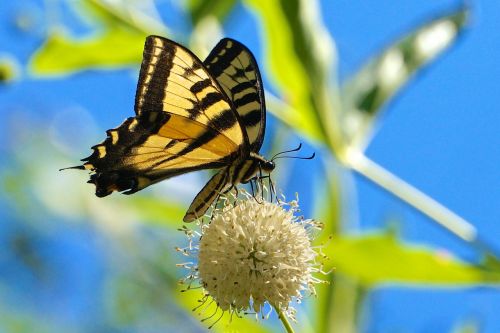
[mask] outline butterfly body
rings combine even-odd
[[[250,51],[243,45],[231,39],[224,39],[219,42],[203,63],[190,51],[177,43],[158,36],[149,36],[146,40],[143,60],[139,76],[135,101],[136,116],[128,118],[118,127],[107,131],[107,138],[101,143],[93,147],[93,152],[79,168],[93,171],[88,182],[96,185],[96,196],[103,197],[115,191],[131,194],[159,181],[189,172],[204,169],[220,169],[195,197],[183,221],[191,221],[202,216],[218,196],[240,183],[246,183],[259,173],[272,171],[274,163],[259,155],[265,130],[265,105],[262,83],[256,62]]]
[[[217,198],[221,194],[225,193],[230,190],[239,183],[247,183],[258,174],[269,173],[274,169],[274,162],[270,161],[259,155],[251,152],[248,158],[234,162],[222,169],[216,174],[215,174],[198,194],[193,201],[188,210],[184,218],[186,222],[192,221],[200,217],[200,212],[205,212]]]

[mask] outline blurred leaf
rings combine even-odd
[[[58,33],[53,33],[36,53],[32,57],[30,63],[30,70],[37,75],[59,75],[66,74],[90,68],[117,68],[127,66],[133,66],[139,63],[142,57],[142,49],[146,35],[135,31],[117,29],[119,30],[110,30],[99,36],[80,40],[68,37]]]
[[[328,238],[340,232],[342,214],[344,214],[342,206],[342,188],[345,184],[341,180],[341,176],[335,167],[331,158],[323,160],[323,166],[325,170],[317,176],[323,179],[324,186],[317,189],[317,191],[323,191],[324,194],[317,196],[317,206],[315,216],[320,216],[319,221],[323,222],[324,226],[319,237],[315,243],[319,243],[324,244],[329,242]],[[333,296],[334,288],[339,282],[333,279],[333,275],[330,274],[323,279],[328,280],[328,284],[323,284],[316,287],[317,291],[317,300],[314,305],[315,311],[313,312],[311,320],[316,323],[315,332],[330,332],[329,328],[332,322],[331,311],[333,304],[338,302],[338,299]],[[342,316],[334,320],[337,323],[349,321],[348,316],[345,312]],[[344,303],[340,308],[348,312]],[[343,288],[342,291],[347,291],[347,288]],[[340,331],[338,332],[348,332],[344,330]],[[334,310],[338,309],[333,307]]]
[[[349,185],[342,181],[344,176],[340,173],[345,170],[339,168],[332,159],[325,158],[323,161],[323,171],[317,175],[318,179],[318,183],[324,185],[316,190],[324,192],[317,197],[315,216],[318,216],[320,221],[324,223],[324,227],[321,233],[321,241],[325,241],[329,237],[340,232],[343,210],[342,203],[343,188]]]
[[[192,29],[188,44],[191,51],[197,55],[202,59],[206,57],[212,49],[225,35],[222,24],[215,16],[207,15],[200,19]]]
[[[66,332],[70,333],[80,331],[72,327],[68,326],[63,320],[58,320],[58,318],[52,318],[49,316],[34,312],[27,309],[23,309],[8,303],[0,302],[0,332],[19,333],[28,333],[37,332],[41,333],[58,332]],[[2,291],[2,299],[6,300],[3,290]],[[3,285],[1,289],[5,289]]]
[[[236,0],[188,0],[188,8],[190,12],[192,21],[194,27],[207,16],[215,16],[221,23],[231,11],[237,2]]]
[[[112,7],[108,5],[104,2],[99,0],[88,0],[90,1],[85,1],[78,4],[73,4],[75,10],[80,14],[85,17],[90,16],[94,24],[94,25],[99,24],[105,27],[110,28],[120,26],[128,26],[131,28],[135,29],[135,26],[128,23],[128,21],[122,16],[118,14],[118,7]]]
[[[29,68],[34,75],[63,75],[90,68],[118,68],[137,65],[141,61],[144,42],[146,36],[153,33],[166,34],[165,27],[151,18],[142,16],[137,13],[130,14],[126,9],[117,6],[113,7],[101,1],[94,0],[73,3],[78,13],[90,15],[97,31],[89,37],[81,38],[74,38],[60,30],[52,30],[44,43],[35,53],[30,60]]]
[[[154,0],[142,0],[136,3],[135,2],[119,1],[87,0],[89,1],[80,1],[71,3],[79,13],[85,16],[89,16],[93,20],[95,24],[110,28],[123,27],[147,34],[155,34],[164,35],[168,34],[167,30],[164,24],[159,21],[155,18],[156,9]],[[143,9],[149,7],[149,12],[152,12],[151,15],[144,14]],[[140,4],[140,7],[133,5]]]
[[[487,283],[500,283],[500,271],[488,271],[461,261],[448,253],[436,251],[429,248],[406,245],[398,240],[392,233],[376,233],[362,236],[343,236],[334,238],[325,251],[332,259],[330,263],[337,271],[359,281],[365,286],[370,286],[374,284],[390,282],[407,283],[418,283],[456,285]]]
[[[161,316],[162,320],[172,323],[184,319],[179,317],[178,311],[172,311],[172,293],[176,292],[175,287],[176,281],[169,284],[164,281],[158,281],[155,272],[151,268],[144,270],[145,267],[132,263],[129,268],[134,268],[136,272],[128,272],[122,275],[118,275],[108,280],[105,289],[105,298],[107,301],[108,309],[113,322],[120,325],[130,326],[138,323],[146,316],[150,318],[153,316]],[[169,307],[170,311],[165,311],[165,307]],[[190,316],[186,312],[186,317]]]
[[[277,86],[285,103],[291,107],[285,112],[279,112],[275,114],[279,117],[285,117],[284,122],[293,126],[296,130],[312,139],[326,141],[325,137],[330,135],[321,118],[324,117],[323,113],[331,111],[332,107],[328,100],[326,92],[327,80],[330,70],[333,46],[328,34],[322,25],[317,2],[313,1],[296,0],[268,1],[246,0],[246,4],[256,12],[264,28],[267,64],[272,75],[271,79]]]
[[[481,328],[481,326],[479,322],[475,320],[467,320],[460,323],[459,323],[455,329],[453,329],[452,333],[478,333],[482,331],[480,328]]]
[[[128,207],[136,211],[139,215],[142,221],[172,227],[176,229],[181,227],[184,223],[182,221],[187,208],[180,204],[174,203],[170,201],[164,200],[151,196],[135,196],[129,203]]]
[[[347,112],[344,124],[352,144],[363,149],[368,142],[373,123],[379,112],[421,68],[433,60],[452,45],[465,27],[469,13],[467,9],[461,8],[454,13],[441,16],[425,23],[395,43],[373,59],[351,79],[345,84],[342,95],[344,108]]]
[[[500,259],[498,259],[499,257],[497,253],[487,253],[487,254],[483,260],[482,267],[483,267],[488,270],[491,270],[500,271]]]
[[[17,61],[13,58],[3,55],[0,58],[0,84],[9,82],[16,79],[18,77],[19,73],[18,65]]]
[[[335,274],[329,274],[329,285],[324,288],[318,289],[319,295],[328,295],[328,302],[321,307],[317,306],[317,312],[322,312],[322,314],[315,313],[318,325],[315,332],[321,332],[328,333],[332,332],[353,333],[358,332],[357,325],[360,314],[360,306],[362,305],[366,290],[360,286],[357,282],[341,274],[337,273]]]

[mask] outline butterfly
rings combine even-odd
[[[266,113],[263,86],[256,60],[248,48],[233,39],[225,38],[220,41],[203,62],[188,49],[173,41],[159,36],[150,36],[146,39],[135,99],[135,117],[128,118],[118,127],[107,131],[107,138],[101,143],[92,147],[94,153],[82,160],[84,164],[73,168],[91,170],[89,183],[96,185],[96,195],[101,198],[115,191],[131,194],[160,181],[189,172],[204,169],[220,169],[195,197],[182,220],[189,222],[202,217],[220,194],[228,191],[238,184],[248,182],[262,172],[271,172],[275,167],[274,162],[259,155],[265,133]]]

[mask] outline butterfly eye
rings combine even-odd
[[[269,172],[273,171],[275,168],[275,163],[272,161],[267,161],[263,163],[262,168],[264,171]]]

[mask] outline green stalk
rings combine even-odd
[[[273,308],[275,309],[278,314],[279,318],[281,321],[287,333],[294,333],[294,331],[289,321],[284,314],[278,307],[273,304]]]
[[[350,168],[368,179],[415,208],[419,211],[431,218],[447,230],[457,237],[487,253],[494,256],[493,251],[489,250],[485,244],[481,243],[478,237],[476,228],[470,223],[435,200],[382,167],[371,160],[362,153],[355,150],[349,150],[345,155],[344,161]]]

